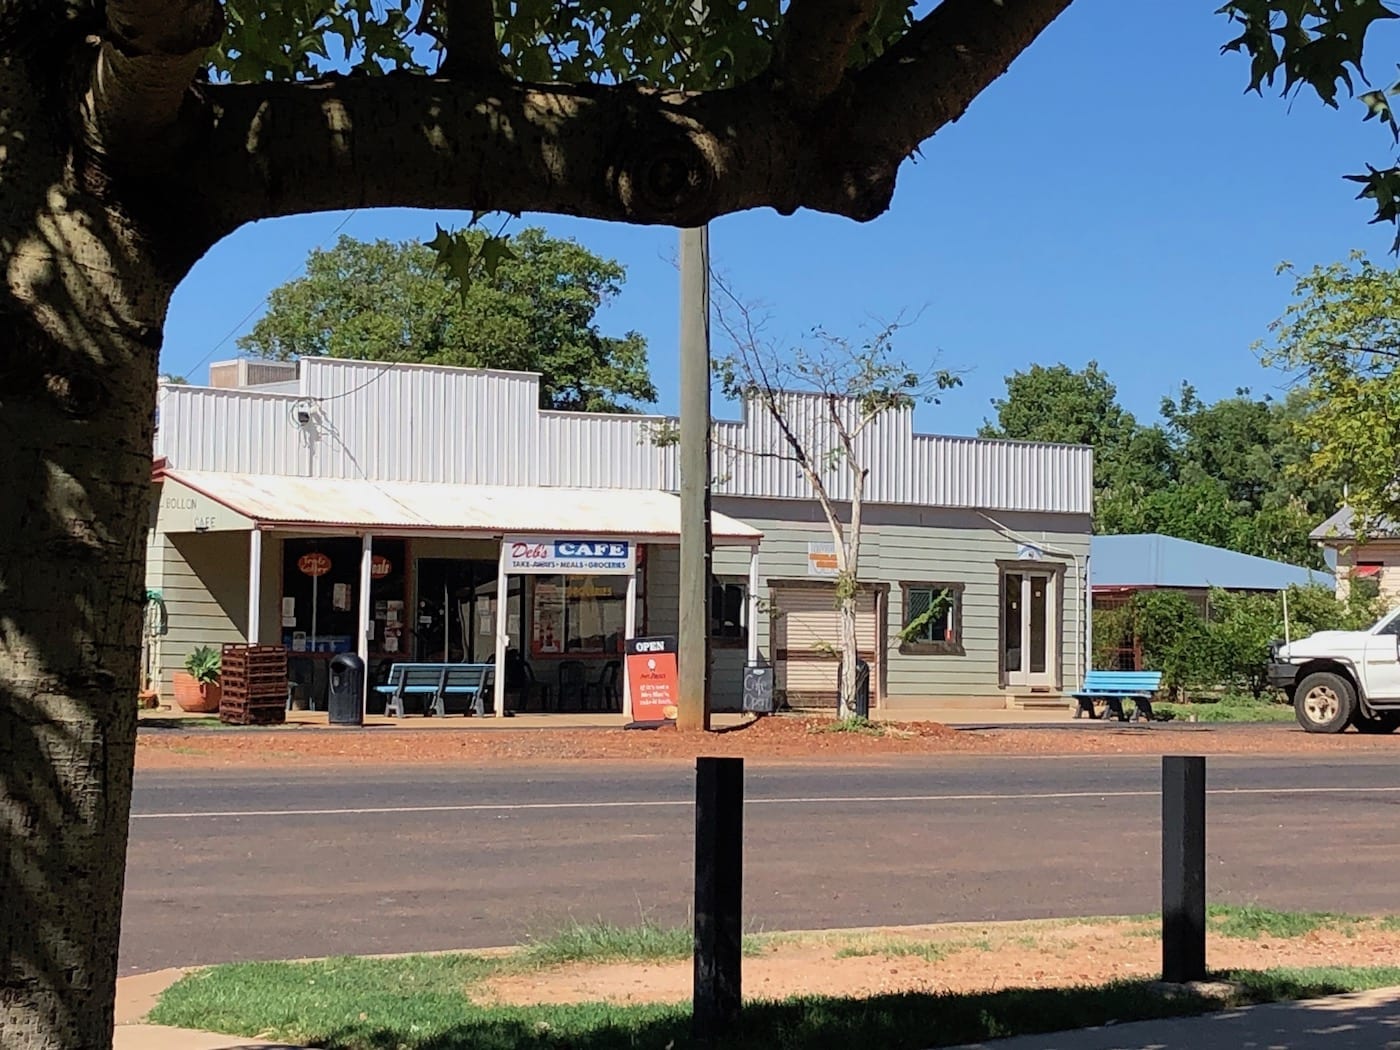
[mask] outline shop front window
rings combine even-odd
[[[611,654],[621,652],[626,620],[627,577],[621,576],[573,576],[543,575],[536,578],[533,589],[532,654],[544,656],[577,653]]]
[[[722,643],[741,643],[746,640],[748,628],[748,605],[746,584],[720,581],[712,578],[710,609],[710,635],[712,640]]]
[[[291,652],[348,652],[356,649],[360,610],[359,605],[362,546],[359,538],[334,537],[314,539],[287,539],[283,545],[281,619],[283,643]],[[371,652],[399,653],[401,649],[404,623],[405,545],[401,539],[375,542],[371,567]]]
[[[357,597],[360,569],[361,541],[355,538],[322,538],[318,539],[288,539],[283,546],[283,582],[281,600],[281,619],[284,644],[293,652],[345,652],[354,650],[358,623]]]

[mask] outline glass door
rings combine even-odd
[[[1054,688],[1059,646],[1055,574],[1032,571],[1007,571],[1002,576],[1002,633],[1003,663],[1007,686],[1015,688]]]

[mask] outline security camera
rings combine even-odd
[[[299,426],[306,426],[311,422],[312,418],[311,412],[307,408],[298,406],[295,411],[295,417],[296,421]]]

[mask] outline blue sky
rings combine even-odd
[[[1231,32],[1213,0],[1080,0],[955,124],[925,143],[921,158],[905,164],[891,211],[868,225],[805,212],[787,218],[765,211],[723,218],[712,225],[712,262],[744,296],[767,306],[775,333],[796,336],[818,323],[843,334],[904,312],[920,315],[898,348],[902,358],[962,371],[964,386],[918,412],[921,430],[969,434],[989,415],[1006,373],[1035,364],[1099,362],[1117,383],[1122,404],[1142,417],[1155,417],[1160,398],[1188,379],[1210,401],[1246,385],[1259,394],[1279,391],[1281,378],[1260,368],[1250,348],[1288,303],[1291,282],[1273,271],[1282,259],[1303,267],[1340,259],[1354,247],[1386,260],[1394,230],[1366,224],[1371,212],[1341,176],[1388,160],[1386,135],[1350,101],[1334,112],[1307,94],[1293,101],[1244,94],[1247,60],[1218,51]],[[210,252],[178,289],[170,313],[161,368],[204,382],[208,361],[236,356],[231,330],[247,331],[271,288],[296,275],[311,248],[332,243],[344,212],[264,222],[242,229]],[[605,331],[639,330],[648,338],[662,411],[673,411],[677,396],[675,231],[526,215],[518,225],[538,224],[627,265],[626,290],[602,317]],[[434,222],[462,224],[464,215],[382,209],[351,215],[342,232],[362,239],[432,237]],[[1376,37],[1368,72],[1386,81],[1400,34]]]

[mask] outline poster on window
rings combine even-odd
[[[536,584],[534,591],[534,614],[532,650],[535,654],[556,654],[562,652],[564,633],[564,591],[557,584]]]

